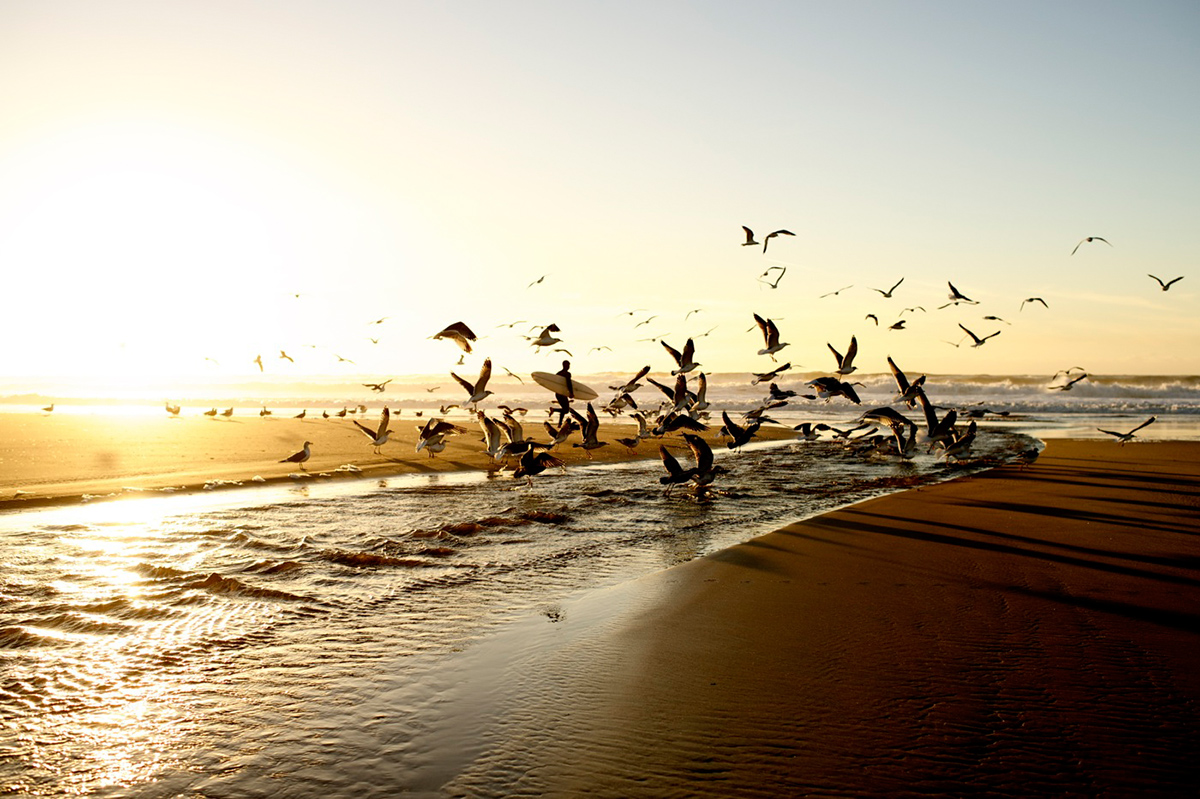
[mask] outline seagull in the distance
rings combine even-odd
[[[878,292],[885,298],[891,298],[892,294],[899,285],[903,282],[905,278],[903,276],[898,282],[889,289],[885,291],[877,288],[871,289]]]
[[[969,335],[973,341],[972,346],[977,348],[983,345],[987,340],[1000,334],[1001,330],[981,338],[968,329],[959,322],[959,327]]]
[[[1021,305],[1019,310],[1023,310],[1024,305],[1028,303],[1035,303],[1033,302],[1041,303],[1046,309],[1048,306],[1044,299],[1040,297],[1029,297],[1022,301]]]
[[[1148,273],[1148,276],[1154,279],[1159,285],[1162,291],[1167,291],[1170,287],[1172,285],[1183,278],[1185,276],[1180,276],[1166,282],[1154,275]]]
[[[742,228],[745,234],[745,240],[742,244],[742,246],[756,246],[760,243],[755,240],[753,231],[748,227],[743,225]]]
[[[361,384],[365,387],[367,387],[373,391],[380,393],[384,393],[386,385],[393,381],[391,378],[380,383],[371,383]]]
[[[1096,428],[1098,431],[1115,437],[1121,445],[1127,443],[1133,439],[1136,432],[1156,421],[1156,416],[1151,416],[1144,422],[1126,433],[1123,433]]]
[[[288,361],[294,363],[294,359],[290,356],[283,350],[280,350],[279,359],[283,359]]]
[[[1095,241],[1100,241],[1110,246],[1112,246],[1110,242],[1101,237],[1095,236],[1088,236],[1081,240],[1072,251],[1070,255],[1074,255],[1075,253],[1083,243],[1089,243]]]
[[[948,285],[951,293],[948,296],[951,301],[939,307],[940,310],[951,305],[956,305],[961,302],[969,304],[978,304],[978,302],[971,299],[962,294],[953,284],[948,281]]]
[[[849,285],[841,288],[837,290],[829,292],[820,296],[820,298],[823,298],[831,296],[835,296],[839,295],[841,291],[844,291],[848,289],[853,287],[853,285]]]
[[[758,282],[762,283],[768,286],[772,289],[776,289],[787,270],[786,267],[774,266],[769,268],[757,278]],[[778,271],[773,280],[769,279],[768,276],[773,271]]]
[[[765,253],[770,240],[779,235],[796,236],[793,232],[783,229],[770,232],[765,238],[763,244],[763,252]]]

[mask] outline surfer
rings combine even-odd
[[[570,370],[570,361],[564,359],[562,369],[555,373],[558,377],[562,378],[565,384],[566,393],[561,393],[555,392],[555,397],[558,407],[552,407],[550,411],[552,416],[556,412],[559,416],[558,423],[561,427],[566,416],[570,414],[570,401],[574,394],[574,387]]]

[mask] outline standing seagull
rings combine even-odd
[[[1156,417],[1151,416],[1143,423],[1126,433],[1110,431],[1097,428],[1098,431],[1116,437],[1120,444],[1127,443],[1133,439],[1136,432],[1156,421]]]
[[[1177,277],[1165,283],[1163,280],[1151,274],[1147,274],[1152,278],[1160,285],[1162,291],[1166,291],[1176,282],[1184,278],[1184,276]]]
[[[959,322],[959,327],[967,333],[973,340],[972,347],[977,347],[981,346],[989,339],[1000,334],[1001,330],[981,338],[979,337],[960,323]]]
[[[788,345],[786,342],[782,343],[779,341],[780,335],[776,325],[772,320],[764,318],[755,313],[754,318],[764,337],[765,348],[759,350],[757,354],[761,355],[767,354],[776,362],[775,354]]]
[[[694,352],[695,348],[693,339],[689,338],[685,344],[682,353],[669,345],[664,341],[659,341],[676,362],[678,367],[670,373],[674,376],[691,371],[701,365],[694,361]]]
[[[858,349],[856,339],[853,335],[850,344],[844,356],[835,349],[832,345],[827,342],[827,346],[837,360],[838,366],[836,373],[842,375],[848,375],[857,369],[852,363],[856,355]]]
[[[892,294],[899,285],[903,282],[905,278],[903,276],[898,282],[886,291],[879,289],[875,288],[871,289],[880,293],[885,298],[891,298]]]
[[[795,236],[795,234],[790,231],[783,229],[770,232],[765,238],[763,244],[763,252],[765,253],[770,240],[771,239],[779,235]]]
[[[310,458],[311,454],[310,449],[312,442],[305,441],[301,450],[279,461],[279,463],[294,463],[299,465],[302,470],[306,470],[303,464]]]
[[[1075,253],[1083,243],[1089,243],[1095,241],[1099,241],[1103,242],[1111,247],[1112,245],[1106,239],[1096,236],[1089,236],[1081,240],[1072,251],[1070,255],[1074,255]]]
[[[452,372],[450,374],[467,392],[469,396],[467,403],[475,406],[480,401],[494,392],[486,389],[492,370],[492,365],[490,357],[483,362],[477,381],[473,384]]]
[[[369,438],[375,454],[380,454],[380,449],[388,440],[390,433],[388,429],[390,417],[390,412],[388,408],[384,407],[377,430],[373,431],[369,428],[356,420],[352,420],[355,425]]]

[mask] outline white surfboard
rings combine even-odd
[[[535,382],[556,394],[562,394],[574,399],[589,401],[598,398],[597,392],[591,388],[573,379],[571,381],[572,392],[568,392],[567,382],[565,378],[555,373],[538,371],[530,374]]]

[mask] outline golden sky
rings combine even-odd
[[[554,321],[579,373],[671,367],[662,345],[697,335],[697,358],[710,372],[770,369],[752,313],[776,319],[797,368],[831,369],[829,350],[858,336],[860,371],[884,371],[889,353],[914,373],[1049,373],[1078,364],[1095,373],[1200,374],[1200,270],[1196,270],[1200,131],[1200,7],[1192,3],[458,3],[357,2],[4,2],[0,12],[0,263],[4,279],[0,376],[87,375],[122,380],[180,374],[230,378],[259,371],[301,375],[441,373],[453,367],[459,351],[427,336],[460,319],[482,337],[466,371],[488,354],[519,372],[556,366],[562,353],[536,352],[523,337]],[[741,226],[796,233],[744,248]],[[963,344],[960,323],[981,335],[1003,331],[977,350]],[[945,307],[948,280],[980,304]],[[1186,278],[1162,292],[1149,275]]]

